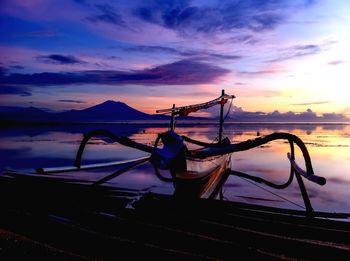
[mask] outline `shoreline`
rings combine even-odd
[[[0,121],[0,128],[16,127],[45,126],[97,126],[95,125],[104,126],[122,125],[149,126],[168,126],[170,122],[166,121],[129,121],[107,122],[16,122]],[[227,125],[252,126],[250,125],[262,126],[267,125],[271,126],[278,125],[276,126],[285,125],[350,125],[350,122],[240,122],[228,121],[224,123]],[[218,125],[218,121],[196,121],[196,122],[184,120],[177,122],[177,126],[199,126],[208,125],[213,126]]]

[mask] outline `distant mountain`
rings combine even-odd
[[[0,106],[0,121],[6,120],[9,121],[16,121],[23,122],[21,121],[27,122],[32,120],[30,119],[34,119],[34,121],[45,121],[50,117],[50,113],[44,111],[40,109],[33,107],[26,107],[28,108],[22,107],[21,107]]]
[[[169,119],[169,116],[159,115],[152,115],[144,113],[133,108],[122,102],[111,101],[109,100],[97,105],[81,110],[72,110],[59,113],[47,112],[41,109],[30,107],[26,108],[20,107],[0,106],[0,121],[34,122],[111,122],[116,121],[139,120],[162,120]]]
[[[130,121],[138,120],[139,121],[169,120],[170,116],[160,115],[153,115],[141,112],[133,108],[122,102],[118,102],[109,100],[94,106],[80,110],[72,110],[60,113],[41,108],[29,107],[0,106],[0,123],[7,124],[10,122],[43,123],[90,123],[107,122]],[[258,112],[250,112],[236,109],[228,116],[227,121],[242,122],[350,122],[349,118],[342,114],[330,113],[325,113],[319,116],[309,109],[305,112],[301,113],[295,113],[291,112],[283,113],[276,111],[270,113]],[[198,120],[209,120],[208,118],[194,117],[177,117],[178,122]]]
[[[120,102],[111,101],[109,100],[97,105],[81,110],[73,110],[57,114],[57,118],[61,120],[78,121],[90,121],[88,122],[95,121],[93,122],[100,121],[109,121],[132,120],[147,120],[153,118],[153,116],[139,111],[131,107],[124,103]]]

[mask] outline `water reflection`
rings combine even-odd
[[[226,124],[225,133],[232,141],[237,142],[255,138],[258,132],[261,136],[276,132],[287,132],[297,135],[307,144],[313,163],[316,175],[327,177],[327,184],[322,187],[309,181],[305,181],[314,208],[318,210],[350,212],[350,203],[348,199],[350,195],[350,126],[342,124],[315,125],[311,124],[304,125],[280,124],[267,125],[239,124]],[[167,126],[143,125],[120,125],[107,124],[103,125],[34,127],[16,128],[2,128],[0,134],[0,168],[10,167],[15,169],[45,167],[64,165],[72,165],[83,133],[98,128],[105,128],[120,135],[128,136],[137,141],[147,144],[152,144],[159,133],[167,130]],[[233,168],[237,170],[261,177],[277,183],[283,183],[289,178],[289,165],[286,155],[289,150],[289,145],[284,141],[275,141],[268,145],[232,155]],[[295,180],[286,190],[275,190],[262,185],[257,186],[241,178],[230,176],[224,189],[225,199],[245,202],[283,207],[300,208],[294,204],[303,205],[299,190]],[[173,190],[172,184],[162,182],[154,175],[152,167],[148,164],[144,164],[123,175],[112,180],[109,182],[125,187],[135,188],[172,194]],[[83,158],[83,163],[93,163],[136,158],[144,155],[144,153],[115,144],[108,143],[99,139],[93,139],[88,146]],[[210,142],[215,141],[217,134],[217,125],[203,124],[196,126],[181,126],[177,128],[178,133],[197,139]],[[98,178],[106,174],[97,171],[86,173],[85,177]],[[303,167],[302,157],[297,150],[297,162]],[[289,202],[284,199],[294,202]]]

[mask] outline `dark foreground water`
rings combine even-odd
[[[338,124],[310,125],[302,124],[297,125],[289,124],[241,124],[226,124],[224,133],[234,142],[255,138],[258,132],[263,135],[278,131],[296,134],[305,142],[310,152],[314,168],[316,174],[327,178],[326,186],[320,186],[306,180],[305,181],[313,206],[316,210],[344,212],[350,212],[350,125]],[[127,136],[139,142],[150,144],[155,140],[157,133],[167,130],[167,126],[144,125],[140,124],[130,125],[111,125],[28,127],[0,128],[0,168],[26,169],[55,166],[72,165],[83,133],[93,129],[106,128],[118,134]],[[289,164],[286,155],[289,150],[289,145],[282,141],[271,143],[265,146],[232,155],[232,167],[237,170],[246,172],[279,183],[285,182],[289,176]],[[289,188],[283,190],[277,190],[259,184],[259,187],[244,179],[236,177],[230,177],[224,188],[224,197],[228,200],[298,209],[304,205],[295,179]],[[145,164],[111,181],[112,183],[122,186],[171,194],[173,190],[172,184],[165,183],[157,179],[150,164]],[[136,158],[146,154],[98,139],[94,139],[88,146],[84,158],[84,163],[94,163]],[[212,141],[217,137],[217,125],[204,125],[178,127],[177,132],[199,140]],[[95,175],[103,177],[104,173],[100,171],[89,173],[84,173],[86,179]],[[304,166],[299,153],[296,158],[300,166]],[[77,175],[76,172],[69,175]]]

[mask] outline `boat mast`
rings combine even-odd
[[[173,104],[172,110],[173,108],[171,115],[170,130],[173,131],[175,130],[175,115],[174,111],[175,107],[175,104]]]
[[[222,143],[223,126],[224,120],[223,116],[224,104],[225,104],[224,102],[224,98],[222,98],[220,102],[220,119],[219,134],[219,138],[218,143]],[[225,95],[225,91],[226,90],[222,89],[222,93],[221,96],[223,97]]]

